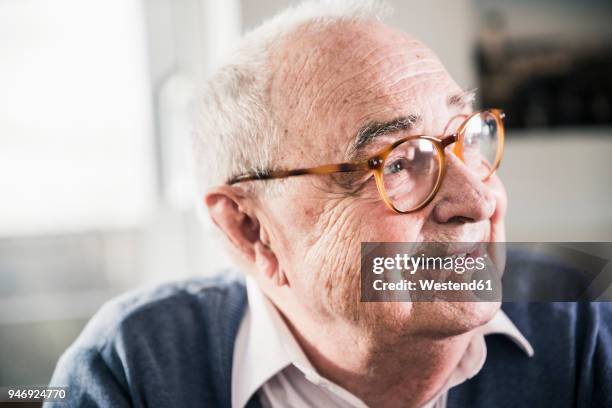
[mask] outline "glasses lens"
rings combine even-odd
[[[498,165],[498,151],[501,149],[499,135],[498,122],[495,116],[490,112],[482,112],[469,119],[464,128],[463,143],[463,151],[464,161],[468,167],[474,171],[481,179],[485,179],[491,175]]]
[[[385,160],[383,172],[383,181],[385,192],[392,205],[399,211],[409,211],[421,205],[430,195],[433,191],[440,174],[441,164],[440,154],[433,143],[426,139],[413,139],[400,144],[392,150]]]

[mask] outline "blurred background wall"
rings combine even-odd
[[[189,110],[201,78],[211,72],[240,34],[291,3],[279,0],[1,0],[0,5],[0,227],[0,386],[46,383],[58,357],[105,300],[138,285],[211,273],[229,264],[210,224],[200,222],[195,212],[189,150]],[[605,1],[454,0],[406,1],[389,1],[395,10],[391,23],[411,33],[435,50],[460,85],[477,89],[482,102],[495,102],[517,114],[508,135],[506,155],[500,171],[509,195],[508,241],[612,241],[612,125],[609,84],[599,74],[610,57],[611,5]]]

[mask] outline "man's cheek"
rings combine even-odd
[[[345,270],[359,261],[360,247],[360,242],[369,241],[371,236],[368,232],[363,221],[355,218],[359,215],[347,208],[341,214],[335,213],[329,213],[327,220],[321,220],[325,226],[308,251],[308,257],[313,263],[322,265],[323,271],[332,271]]]
[[[369,241],[372,242],[415,242],[419,240],[420,233],[424,223],[425,223],[425,218],[417,215],[407,214],[398,215],[400,214],[391,213],[377,221],[376,238]]]

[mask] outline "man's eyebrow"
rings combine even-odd
[[[454,107],[463,108],[468,107],[472,105],[475,99],[476,94],[476,90],[475,89],[471,90],[465,90],[461,92],[452,95],[448,97],[447,101],[448,107]]]
[[[349,157],[353,156],[371,142],[378,137],[400,131],[412,129],[421,119],[420,115],[413,114],[400,117],[389,121],[381,122],[370,122],[361,127],[357,133],[354,144],[351,147],[349,153]]]

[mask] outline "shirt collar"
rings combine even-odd
[[[290,364],[291,360],[285,349],[282,332],[288,329],[271,303],[260,290],[253,278],[247,276],[246,281],[248,304],[236,338],[232,369],[232,407],[244,407],[255,392],[271,378]]]
[[[494,318],[485,325],[480,328],[483,335],[496,334],[503,334],[510,338],[524,353],[530,357],[534,356],[534,350],[528,340],[523,335],[510,319],[503,311],[499,310],[494,317]]]
[[[357,406],[365,406],[361,400],[348,391],[319,375],[304,353],[278,311],[268,298],[263,294],[255,280],[247,275],[246,280],[248,306],[240,326],[235,345],[232,373],[232,407],[244,407],[252,396],[269,380],[288,366],[292,364],[302,371],[307,379],[316,384],[326,383],[336,394]],[[476,375],[482,367],[486,359],[486,345],[483,337],[490,334],[502,334],[508,337],[530,357],[535,353],[532,346],[503,311],[499,310],[489,322],[476,330],[475,335],[462,359],[445,384],[432,400],[436,400],[442,393]]]

